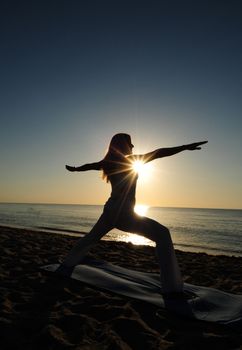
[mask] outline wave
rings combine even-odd
[[[59,228],[57,228],[45,226],[37,226],[37,229],[45,230],[47,231],[51,231],[60,232],[64,234],[65,233],[73,234],[78,235],[82,235],[86,233],[84,232],[82,232],[77,230],[62,228],[57,227]]]
[[[178,249],[184,250],[184,248],[188,248],[186,249],[190,251],[194,251],[198,252],[199,251],[203,253],[204,252],[215,252],[213,253],[217,252],[217,254],[230,255],[237,254],[235,255],[241,256],[242,254],[242,250],[240,249],[227,248],[222,246],[218,247],[208,246],[201,245],[183,244],[177,243],[179,244],[174,244],[175,248]]]

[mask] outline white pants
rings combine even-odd
[[[162,293],[181,292],[183,289],[183,283],[170,234],[169,230],[166,227],[151,219],[146,217],[142,217],[135,214],[131,207],[126,206],[125,209],[120,210],[120,204],[110,200],[105,205],[103,214],[101,216],[90,232],[83,237],[79,239],[76,245],[72,249],[64,261],[64,265],[69,266],[74,266],[80,264],[82,260],[89,250],[107,233],[112,229],[115,228],[128,232],[140,234],[156,243],[156,250],[160,268],[161,284]]]

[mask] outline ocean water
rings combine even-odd
[[[208,209],[174,208],[167,208],[149,207],[145,215],[156,220],[169,228],[171,233],[175,248],[185,251],[198,252],[203,252],[215,255],[221,254],[238,256],[242,256],[242,210]],[[5,225],[15,227],[22,227],[78,236],[82,236],[82,232],[89,232],[102,212],[103,206],[83,205],[65,205],[43,204],[12,204],[0,203],[0,225]],[[114,229],[107,234],[104,238],[109,240],[130,242],[134,244],[154,245],[152,242],[140,236],[127,233]]]

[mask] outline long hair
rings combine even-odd
[[[115,174],[122,163],[124,163],[124,158],[127,154],[127,145],[131,145],[131,139],[130,135],[123,133],[118,133],[113,136],[110,142],[108,150],[104,158],[103,159],[103,179],[109,182],[110,178],[110,175]]]

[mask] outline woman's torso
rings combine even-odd
[[[110,169],[110,174],[108,177],[111,184],[112,189],[110,197],[107,203],[115,205],[116,204],[120,211],[134,209],[135,201],[136,187],[138,176],[133,170],[132,165],[128,159],[126,159],[121,162],[114,163],[112,166],[112,169]]]

